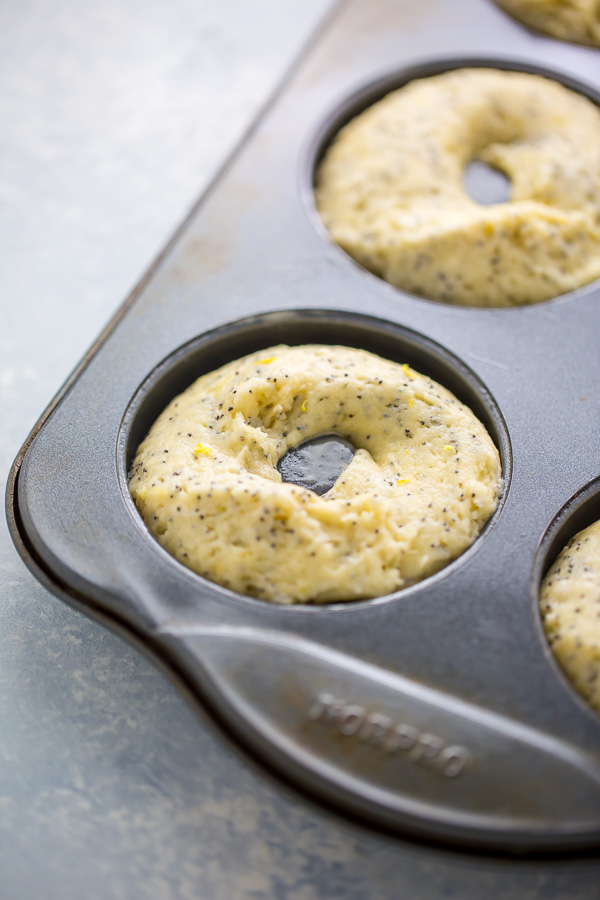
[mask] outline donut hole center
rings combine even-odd
[[[292,483],[310,490],[321,496],[329,491],[354,457],[355,448],[352,444],[336,435],[327,434],[310,439],[287,451],[277,463],[277,468],[284,482]]]
[[[508,202],[510,198],[511,182],[505,173],[480,160],[472,160],[465,166],[463,181],[465,189],[470,198],[480,205],[493,205]]]

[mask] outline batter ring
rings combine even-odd
[[[499,453],[481,422],[445,388],[409,368],[361,350],[336,346],[312,345],[291,347],[280,345],[252,354],[201,377],[163,411],[138,449],[130,474],[130,491],[148,527],[172,556],[204,577],[240,593],[280,603],[348,601],[387,594],[435,573],[471,545],[496,508],[502,485]],[[324,496],[282,480],[276,465],[287,450],[322,434],[338,434],[357,448],[351,462]]]
[[[542,584],[539,603],[543,625],[551,648],[562,669],[581,695],[600,713],[600,520],[574,536],[560,554],[548,572]]]
[[[597,0],[494,0],[497,4],[517,19],[532,28],[559,39],[596,47],[600,47],[600,6]]]
[[[600,111],[591,101],[557,83],[537,75],[489,69],[462,69],[414,81],[387,96],[344,126],[327,150],[318,170],[315,191],[317,208],[334,241],[370,271],[405,291],[442,302],[470,306],[496,307],[537,303],[572,290],[600,277]],[[484,207],[470,198],[463,185],[465,166],[476,159],[503,171],[511,181],[510,201]]]

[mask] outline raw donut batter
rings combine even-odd
[[[545,631],[551,648],[557,660],[579,693],[600,713],[600,520],[576,535],[566,546],[548,572],[543,582],[540,595],[540,610]]]
[[[336,346],[273,346],[202,376],[165,409],[140,446],[130,474],[130,491],[146,523],[163,546],[181,562],[204,577],[240,593],[282,603],[343,601],[377,596],[395,591],[438,571],[471,545],[496,507],[502,484],[499,454],[481,422],[446,389],[409,368],[360,350]],[[282,480],[276,464],[288,449],[321,434],[336,434],[350,441],[357,450],[344,472],[324,496]]]
[[[317,208],[334,241],[369,270],[403,290],[443,302],[472,306],[508,306],[536,303],[574,289],[600,277],[600,111],[591,101],[553,81],[535,75],[487,69],[462,69],[410,83],[376,103],[344,127],[328,149],[318,172],[316,194]],[[502,170],[511,180],[510,202],[482,207],[468,196],[462,182],[466,165],[476,159]]]
[[[592,46],[600,47],[600,7],[597,0],[494,0],[498,5],[525,24],[539,31],[560,39]]]

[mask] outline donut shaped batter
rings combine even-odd
[[[600,47],[600,6],[597,0],[494,0],[497,4],[523,23],[537,30],[556,38],[591,46]]]
[[[579,693],[600,713],[600,520],[575,535],[566,546],[548,572],[542,584],[539,603],[543,625],[551,648],[558,662]]]
[[[499,455],[485,428],[468,408],[443,387],[415,371],[365,351],[337,346],[313,345],[289,347],[281,345],[247,356],[201,377],[163,411],[138,449],[129,478],[130,491],[149,529],[173,556],[200,575],[242,594],[280,603],[347,601],[383,595],[413,583],[439,570],[469,547],[495,509],[502,485]],[[276,464],[289,449],[322,434],[338,434],[357,448],[351,462],[324,496],[282,480]]]
[[[415,81],[392,93],[363,112],[342,129],[328,149],[317,173],[316,206],[334,241],[366,268],[399,288],[427,298],[459,305],[494,307],[538,303],[600,278],[600,111],[591,101],[553,81],[535,75],[488,69],[462,69]],[[511,181],[510,201],[482,207],[468,196],[463,184],[464,169],[471,160],[481,160],[504,172]]]

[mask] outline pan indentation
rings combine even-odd
[[[171,402],[199,377],[235,360],[256,354],[260,365],[273,365],[272,361],[263,359],[264,348],[282,344],[290,346],[321,344],[369,351],[391,362],[399,363],[403,378],[409,383],[412,369],[448,389],[473,412],[486,429],[500,454],[504,489],[496,510],[473,543],[458,557],[448,559],[444,567],[416,582],[410,581],[401,590],[402,594],[417,589],[425,581],[440,577],[472,554],[499,514],[510,480],[511,458],[508,434],[500,411],[480,380],[455,356],[424,336],[392,323],[355,313],[308,309],[265,314],[229,324],[196,338],[160,363],[136,393],[123,420],[119,443],[119,469],[123,492],[133,516],[167,566],[187,566],[187,574],[199,580],[209,592],[218,587],[200,572],[190,572],[185,560],[171,556],[143,523],[129,491],[129,477],[136,452],[152,424]],[[352,445],[345,445],[339,458],[340,444],[325,439],[329,433],[324,430],[317,443],[310,445],[309,454],[316,454],[326,461],[327,469],[336,460],[326,479],[311,473],[311,485],[302,471],[303,485],[321,496],[333,485],[346,464],[355,463]],[[240,592],[225,583],[220,588],[220,597],[256,602],[246,589]],[[207,511],[194,502],[190,515],[197,518],[196,532],[206,528]],[[350,606],[397,596],[383,591],[372,600],[353,597],[335,599],[335,604],[352,599]],[[402,471],[395,482],[400,493],[414,489]],[[283,511],[273,509],[275,531],[294,526],[283,523]],[[288,473],[283,462],[284,478],[300,483],[298,474]],[[369,456],[362,450],[357,474]],[[454,450],[449,443],[443,452],[449,459]],[[177,466],[177,491],[183,482]],[[193,451],[203,459],[205,447]],[[237,537],[231,545],[239,550]],[[217,513],[211,508],[208,518]],[[341,434],[345,441],[350,435]]]
[[[555,151],[565,134],[551,135],[544,146],[552,158],[546,167],[540,161],[534,178],[521,171],[538,140],[496,125],[496,101],[489,102],[490,127],[499,131],[486,138],[474,137],[472,146],[462,147],[459,140],[441,141],[440,146],[457,149],[456,159],[440,160],[437,145],[429,150],[416,143],[407,157],[399,160],[397,152],[377,153],[375,159],[385,158],[385,169],[378,170],[372,159],[367,166],[375,193],[361,187],[362,180],[349,162],[347,150],[339,151],[339,141],[351,133],[358,119],[398,90],[437,76],[456,76],[481,69],[502,77],[537,78],[535,83],[566,98],[565,87],[576,96],[568,109],[583,111],[583,100],[589,118],[600,103],[600,95],[591,87],[559,72],[525,62],[497,59],[461,58],[434,61],[394,72],[358,90],[329,116],[314,138],[305,157],[304,195],[315,229],[356,271],[397,291],[399,300],[411,299],[476,309],[521,307],[579,296],[598,287],[596,211],[587,186],[574,173],[594,169],[594,162],[569,163],[580,149],[586,160],[589,142],[572,139],[568,153]],[[370,138],[387,132],[402,136],[402,119],[386,128],[378,119],[371,122],[371,132],[359,146],[358,159],[367,153]],[[432,172],[451,173],[452,187],[445,192],[428,174],[418,178],[409,159],[422,168],[427,160]],[[394,189],[402,171],[406,172],[401,204],[393,205]],[[523,130],[537,118],[524,107],[520,119]],[[458,201],[465,219],[457,222],[453,202]],[[409,204],[415,192],[423,201],[416,210]],[[325,180],[325,171],[335,185],[333,199]],[[542,102],[539,109],[553,108],[552,102]],[[512,111],[514,104],[507,100],[505,110]],[[547,228],[547,211],[554,227]],[[472,121],[466,113],[458,120]]]
[[[591,713],[600,713],[600,695],[598,689],[600,682],[600,529],[600,476],[575,494],[561,510],[550,525],[540,544],[534,572],[532,596],[539,636],[551,665],[577,701]]]

